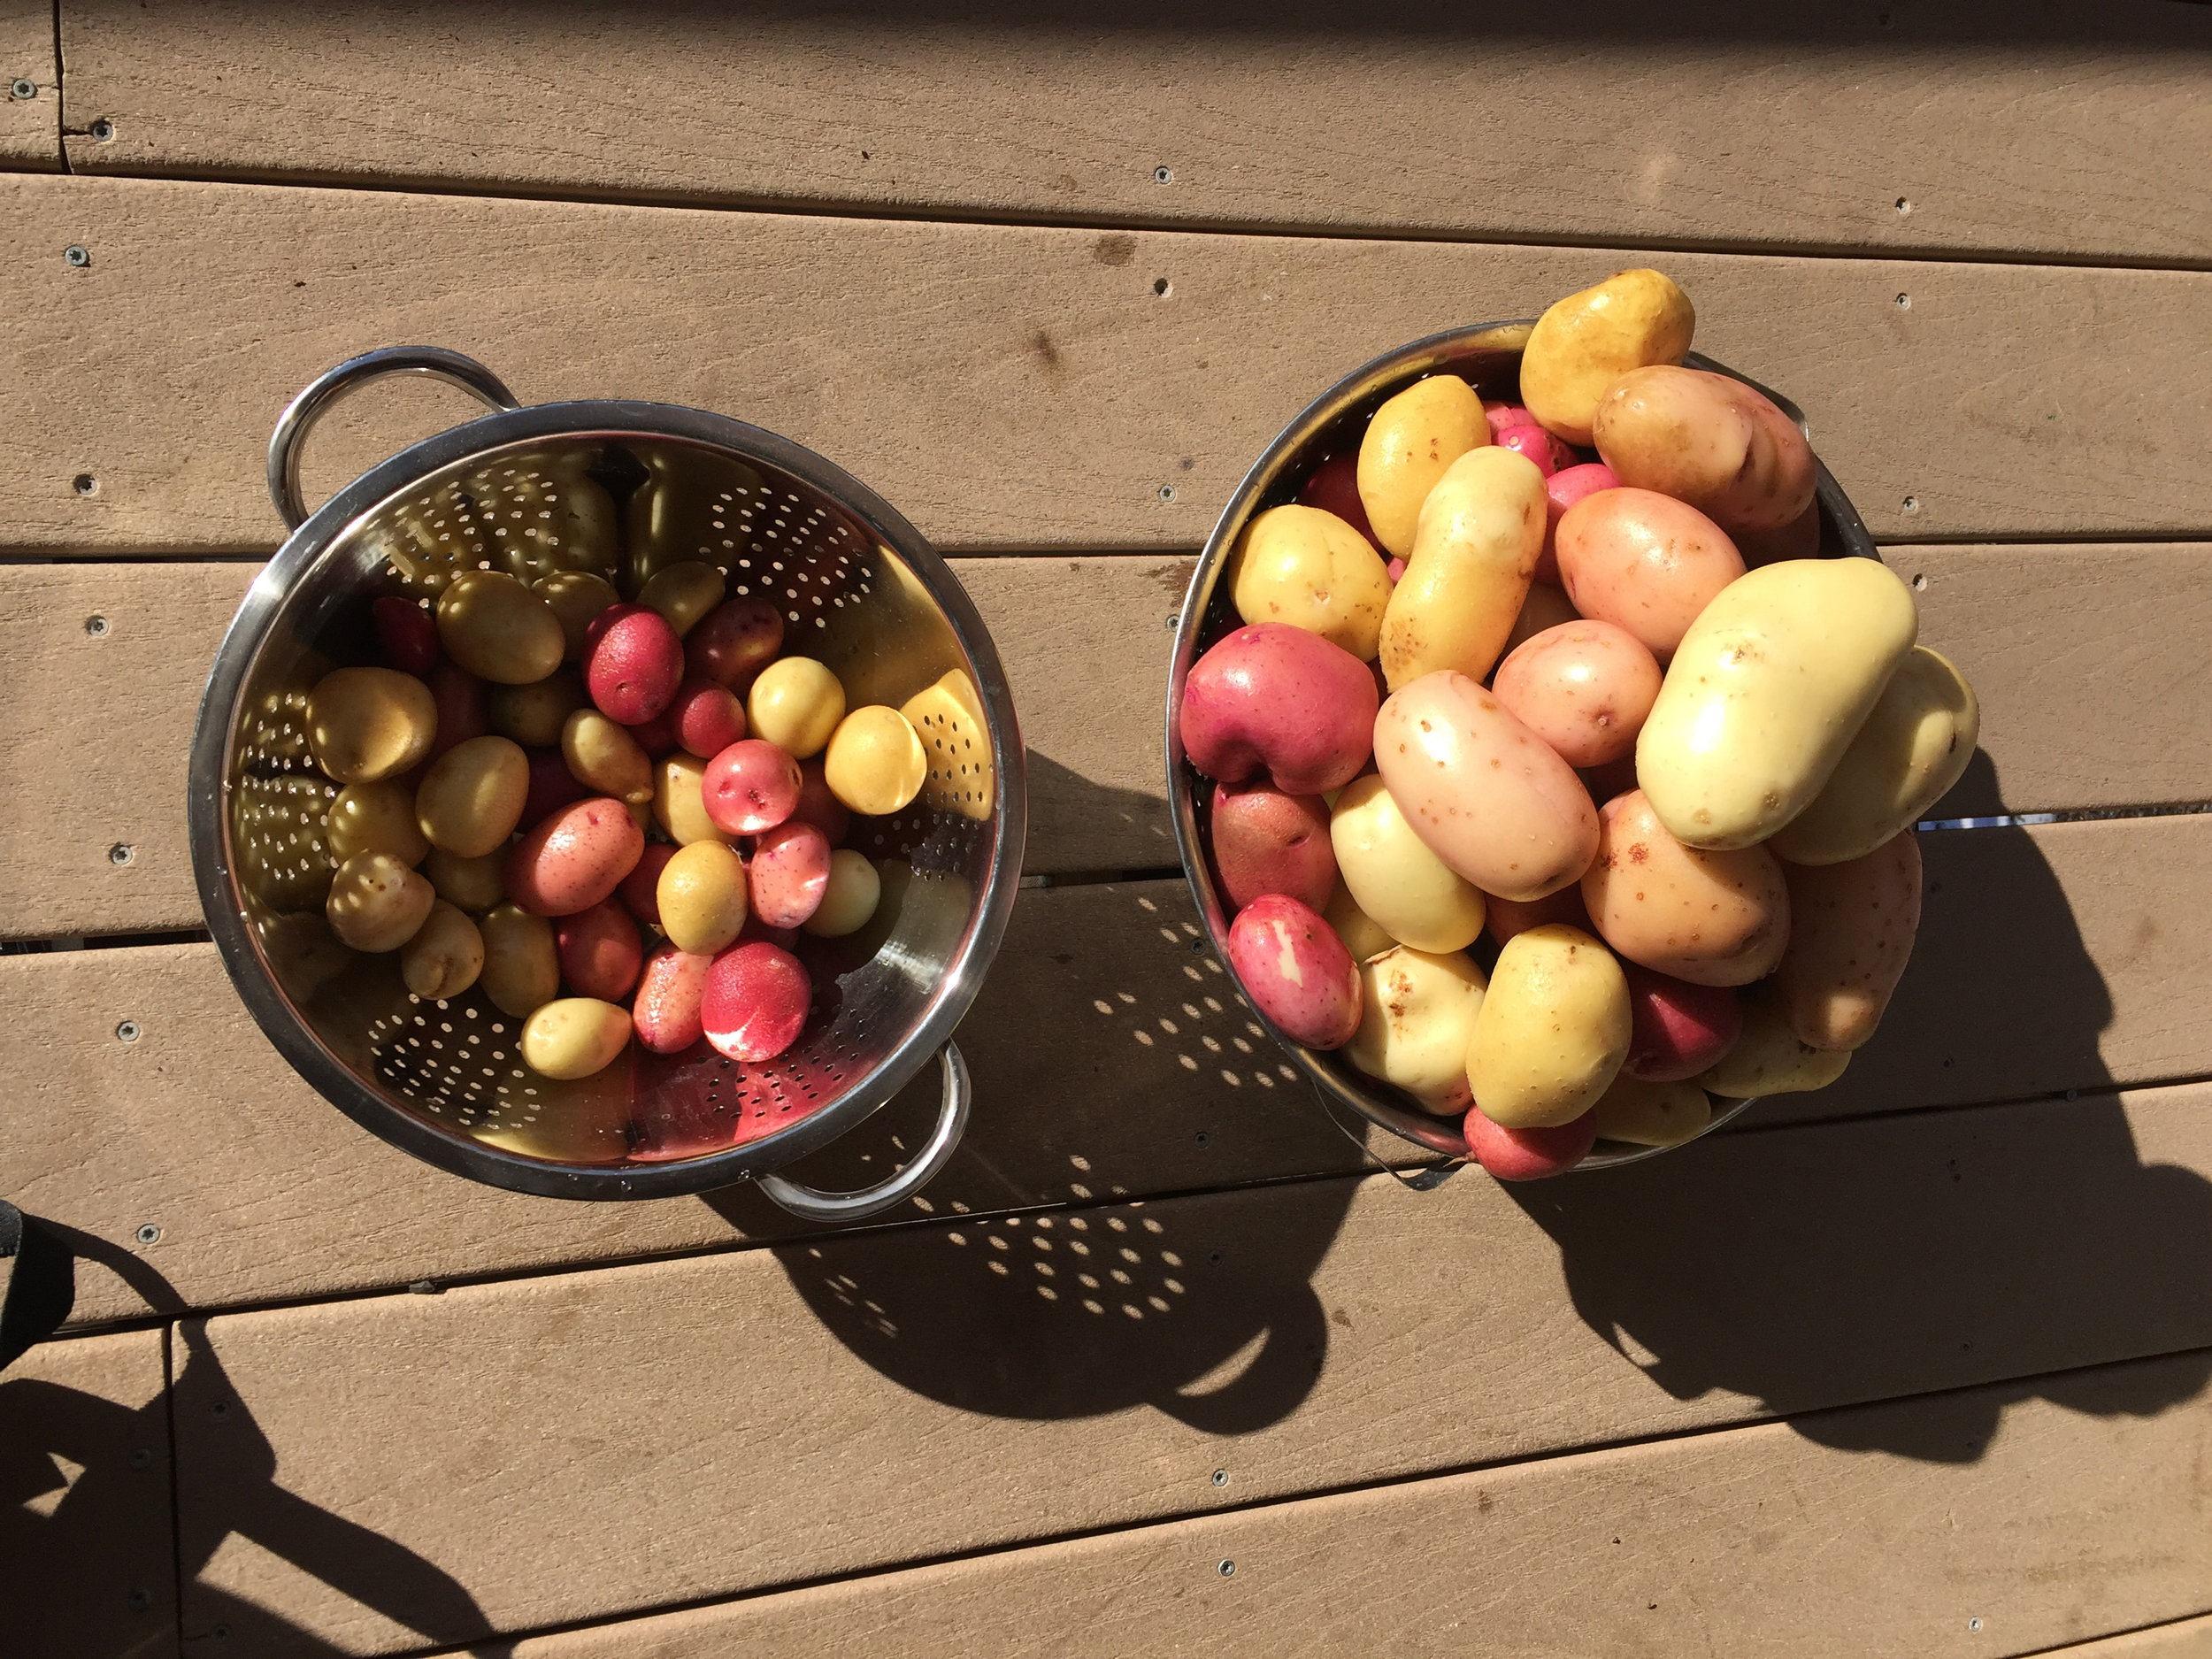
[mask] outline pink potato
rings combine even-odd
[[[818,757],[799,763],[802,781],[799,798],[790,816],[799,821],[810,823],[821,830],[833,849],[843,846],[849,827],[851,813],[827,787],[825,761]]]
[[[1499,701],[1574,768],[1594,767],[1616,761],[1633,752],[1636,739],[1659,693],[1663,677],[1655,658],[1639,641],[1614,624],[1586,618],[1545,629],[1514,649],[1497,670],[1492,687]]]
[[[735,1061],[755,1063],[772,1059],[790,1048],[803,1031],[811,1002],[812,987],[805,968],[789,952],[765,942],[740,942],[715,956],[708,971],[700,1010],[706,1040],[718,1052]]]
[[[1220,889],[1232,910],[1241,909],[1266,893],[1294,897],[1317,912],[1325,907],[1337,879],[1337,867],[1329,829],[1329,809],[1319,796],[1292,796],[1266,784],[1255,782],[1235,787],[1217,784],[1211,802],[1210,843]]]
[[[666,842],[648,842],[632,871],[618,884],[617,895],[626,910],[640,922],[657,926],[660,921],[657,887],[662,871],[678,849]]]
[[[1220,782],[1237,783],[1264,772],[1278,788],[1290,795],[1316,795],[1341,787],[1359,773],[1369,755],[1379,700],[1375,680],[1368,665],[1320,636],[1285,624],[1264,623],[1237,628],[1208,650],[1188,672],[1180,706],[1180,734],[1187,757],[1199,773]]]
[[[1564,924],[1594,934],[1578,885],[1569,885],[1542,898],[1523,902],[1485,895],[1485,931],[1501,947],[1519,933],[1544,925]]]
[[[517,828],[526,832],[560,808],[587,797],[589,791],[575,779],[559,752],[540,750],[528,752],[528,788]]]
[[[1524,405],[1501,400],[1481,399],[1481,404],[1493,442],[1498,442],[1506,431],[1517,428],[1541,428],[1534,415]]]
[[[1652,489],[1693,506],[1729,533],[1777,530],[1796,519],[1812,501],[1816,481],[1815,461],[1802,433],[1773,402],[1754,388],[1727,376],[1671,364],[1632,369],[1612,383],[1600,399],[1593,422],[1594,441],[1602,459],[1627,486]]]
[[[763,833],[757,838],[753,856],[746,867],[750,912],[766,928],[795,928],[804,924],[822,904],[833,862],[827,838],[812,824],[784,822]]]
[[[1308,478],[1297,498],[1299,503],[1328,511],[1350,526],[1371,544],[1379,547],[1356,483],[1357,448],[1324,460]]]
[[[442,650],[433,614],[411,600],[396,595],[378,598],[371,610],[384,664],[426,681],[441,659]]]
[[[1510,1128],[1494,1123],[1481,1113],[1479,1106],[1469,1110],[1463,1128],[1471,1155],[1494,1179],[1521,1181],[1548,1178],[1569,1171],[1590,1153],[1598,1136],[1595,1108],[1566,1124],[1551,1127]]]
[[[1358,1029],[1363,1003],[1358,966],[1340,938],[1319,914],[1298,900],[1281,895],[1264,895],[1241,909],[1232,924],[1229,942],[1231,965],[1258,1011],[1295,1042],[1313,1049],[1333,1049],[1348,1042]]]
[[[1494,441],[1497,446],[1522,455],[1537,465],[1548,480],[1563,468],[1576,464],[1573,450],[1561,440],[1539,426],[1528,425],[1509,427],[1498,433]]]
[[[687,673],[713,680],[741,696],[758,672],[779,656],[784,635],[784,618],[773,603],[756,595],[730,598],[696,623],[684,641]]]
[[[1693,984],[1624,959],[1620,964],[1628,985],[1632,1026],[1632,1042],[1623,1069],[1631,1076],[1650,1082],[1671,1082],[1692,1079],[1722,1058],[1734,1045],[1742,1030],[1743,1015],[1735,988]]]
[[[712,956],[682,951],[672,944],[664,942],[644,964],[632,1010],[634,1028],[642,1046],[660,1056],[678,1053],[697,1042],[703,1035],[702,1003]]]
[[[746,737],[746,726],[742,706],[730,690],[712,680],[694,677],[684,680],[663,714],[672,722],[679,743],[687,752],[707,760]]]
[[[436,710],[436,734],[426,759],[434,761],[459,743],[490,733],[484,682],[448,659],[437,664],[427,679]]]
[[[1583,900],[1601,937],[1620,956],[1694,984],[1720,987],[1745,986],[1770,973],[1783,955],[1791,930],[1790,895],[1780,863],[1763,844],[1722,851],[1688,848],[1671,834],[1640,788],[1609,801],[1599,813],[1601,837],[1595,857],[1582,878]]]
[[[595,705],[610,718],[627,726],[649,721],[669,706],[682,680],[685,667],[684,644],[672,625],[657,612],[636,603],[610,605],[587,626],[582,663],[587,687]]]
[[[638,864],[644,848],[644,835],[624,803],[600,795],[557,810],[528,833],[509,853],[505,873],[507,895],[519,908],[535,916],[554,917],[574,915],[607,898]]]
[[[1541,898],[1578,880],[1598,849],[1597,813],[1588,794],[1568,764],[1477,680],[1447,669],[1416,680],[1390,696],[1374,722],[1376,763],[1387,789],[1417,835],[1446,865],[1486,893],[1521,902]]]
[[[711,757],[702,777],[702,798],[706,815],[718,829],[730,835],[754,835],[771,830],[790,818],[800,800],[803,780],[799,763],[779,746],[761,739],[746,739],[727,745]]]
[[[1726,533],[1694,508],[1649,489],[1624,487],[1589,495],[1563,515],[1555,535],[1560,571],[1568,595],[1585,617],[1615,623],[1640,641],[1663,664],[1670,659],[1691,624],[1721,589],[1745,573],[1742,559]]]
[[[1584,498],[1601,490],[1618,488],[1619,481],[1609,469],[1596,462],[1564,466],[1547,479],[1548,521],[1544,544],[1538,559],[1533,580],[1555,586],[1561,585],[1555,543],[1557,528],[1563,514]]]
[[[563,979],[574,994],[611,1002],[620,1002],[638,982],[642,961],[642,948],[637,926],[623,907],[608,898],[580,912],[562,918],[556,926],[556,942]]]
[[[1386,562],[1386,572],[1388,579],[1394,586],[1402,579],[1406,566],[1406,561],[1401,557],[1394,557]]]

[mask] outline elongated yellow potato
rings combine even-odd
[[[1916,822],[1957,780],[1972,757],[1978,734],[1978,703],[1970,687],[1950,660],[1924,646],[1916,646],[1895,672],[1814,802],[1774,835],[1771,848],[1780,857],[1802,866],[1839,864],[1863,857]]]
[[[1240,617],[1248,624],[1279,621],[1319,635],[1363,661],[1372,661],[1392,588],[1385,563],[1363,534],[1335,514],[1309,505],[1284,504],[1258,514],[1240,534],[1227,571],[1231,592]]]
[[[1545,478],[1536,465],[1517,452],[1492,445],[1471,449],[1453,462],[1433,486],[1420,510],[1412,549],[1382,618],[1379,652],[1386,681],[1394,691],[1428,673],[1450,669],[1479,680],[1487,675],[1502,653],[1529,593],[1548,522]]]
[[[1650,1082],[1623,1072],[1596,1103],[1597,1129],[1600,1138],[1643,1146],[1667,1147],[1683,1144],[1704,1132],[1712,1120],[1711,1101],[1703,1089],[1692,1082]]]
[[[1502,949],[1474,1023],[1465,1064],[1475,1103],[1490,1121],[1509,1128],[1555,1126],[1571,1122],[1595,1106],[1617,1078],[1632,1037],[1632,1017],[1626,980],[1617,962],[1602,943],[1575,926],[1548,923],[1517,934]]]
[[[1358,910],[1394,941],[1425,952],[1455,952],[1465,949],[1481,932],[1485,915],[1484,894],[1446,864],[1413,831],[1379,775],[1358,777],[1340,793],[1330,816],[1330,836],[1341,885]]]
[[[1692,1081],[1712,1094],[1734,1099],[1817,1090],[1838,1079],[1849,1064],[1850,1049],[1818,1050],[1801,1041],[1791,1030],[1770,981],[1742,994],[1743,1028],[1737,1042],[1721,1060]]]
[[[1636,748],[1637,780],[1667,830],[1691,848],[1729,850],[1766,841],[1814,802],[1915,641],[1917,618],[1910,591],[1894,573],[1870,558],[1793,560],[1754,570],[1721,590],[1693,623],[1678,649]]]
[[[1344,1053],[1358,1070],[1406,1091],[1429,1110],[1440,1115],[1463,1115],[1471,1101],[1465,1059],[1486,982],[1479,967],[1462,952],[1432,954],[1399,946],[1372,958],[1361,968],[1363,995],[1361,1022]]]
[[[1432,488],[1463,453],[1492,443],[1490,430],[1479,397],[1469,382],[1455,375],[1437,373],[1386,400],[1375,412],[1363,437],[1356,470],[1357,489],[1377,540],[1389,555],[1405,558],[1412,551],[1420,511]]]
[[[1600,400],[1615,380],[1635,368],[1683,362],[1692,340],[1696,316],[1687,297],[1671,280],[1655,270],[1639,268],[1620,272],[1593,287],[1555,302],[1536,322],[1524,352],[1520,377],[1522,402],[1545,428],[1572,443],[1587,447],[1593,441],[1593,422]]]

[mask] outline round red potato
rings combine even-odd
[[[710,679],[694,677],[684,680],[663,715],[672,723],[680,746],[691,754],[708,760],[746,736],[746,726],[742,705],[729,689]]]
[[[821,830],[833,849],[842,846],[849,828],[851,813],[828,787],[825,763],[819,757],[800,762],[801,785],[799,798],[790,815],[793,819],[811,824]]]
[[[1556,532],[1561,518],[1567,511],[1586,497],[1601,490],[1617,488],[1620,482],[1609,468],[1596,462],[1564,466],[1547,479],[1548,519],[1545,539],[1533,575],[1536,582],[1561,585],[1556,549]]]
[[[1356,484],[1357,449],[1327,458],[1310,474],[1297,498],[1298,503],[1328,511],[1353,527],[1372,545],[1378,545]]]
[[[1543,429],[1532,424],[1508,427],[1496,433],[1494,442],[1497,446],[1522,455],[1538,466],[1548,480],[1563,468],[1575,464],[1572,449]]]
[[[574,915],[609,897],[637,864],[645,848],[643,833],[623,802],[603,796],[587,799],[556,810],[516,844],[508,856],[505,876],[508,896],[517,906],[535,916],[554,917]]]
[[[661,1056],[678,1053],[699,1041],[703,1033],[702,1003],[713,956],[681,951],[672,944],[663,943],[644,964],[632,1010],[634,1027],[642,1046]]]
[[[610,718],[626,726],[637,726],[652,719],[668,708],[685,674],[684,641],[664,618],[641,604],[626,603],[608,607],[588,626],[582,664],[587,687],[594,703]]]
[[[800,764],[779,746],[760,739],[747,739],[731,743],[714,754],[702,777],[702,799],[707,817],[727,835],[755,835],[772,829],[790,818],[801,798],[803,782]]]
[[[640,922],[657,926],[660,922],[657,888],[661,873],[679,849],[665,842],[649,842],[644,848],[635,866],[618,885],[617,895],[626,910]]]
[[[787,951],[765,942],[740,943],[716,956],[707,972],[700,1013],[706,1040],[718,1052],[733,1060],[751,1063],[765,1061],[782,1054],[796,1041],[805,1024],[811,999],[811,984],[804,967]]]
[[[1263,772],[1285,794],[1311,795],[1340,787],[1357,775],[1370,753],[1379,696],[1369,666],[1327,640],[1287,625],[1264,622],[1239,628],[1217,643],[1194,665],[1186,680],[1179,726],[1190,764],[1202,774],[1220,782],[1237,783]]]
[[[688,674],[710,680],[741,695],[755,676],[780,654],[784,633],[784,618],[773,604],[760,596],[743,596],[729,599],[698,622],[685,638],[685,657]]]
[[[1655,657],[1629,633],[1610,623],[1586,618],[1545,629],[1515,649],[1496,671],[1493,687],[1496,699],[1576,769],[1602,765],[1633,752],[1636,739],[1659,693],[1663,677]]]
[[[1518,1181],[1543,1179],[1570,1171],[1591,1152],[1597,1137],[1595,1109],[1564,1125],[1548,1127],[1510,1128],[1494,1123],[1476,1107],[1468,1111],[1463,1129],[1471,1156],[1495,1179]]]
[[[809,823],[784,822],[759,834],[747,872],[750,912],[764,927],[789,929],[802,926],[821,905],[831,870],[831,847],[820,830]]]
[[[532,751],[528,756],[528,788],[518,828],[526,832],[558,809],[587,797],[588,791],[574,777],[561,754],[552,751]]]
[[[1724,1056],[1740,1037],[1744,1018],[1735,988],[1693,984],[1624,959],[1620,963],[1628,985],[1632,1027],[1630,1048],[1623,1068],[1627,1074],[1647,1082],[1673,1082],[1695,1077]]]
[[[1559,568],[1568,595],[1584,617],[1612,622],[1636,638],[1663,664],[1669,660],[1694,620],[1719,590],[1745,573],[1743,561],[1726,533],[1694,508],[1648,489],[1624,487],[1591,494],[1563,514],[1555,533]]]
[[[436,733],[426,758],[434,761],[461,742],[490,733],[484,682],[449,660],[437,663],[427,679],[436,710]]]
[[[396,595],[379,598],[372,607],[373,619],[385,664],[426,681],[441,659],[442,651],[433,613],[411,600]]]
[[[1220,888],[1231,910],[1240,909],[1265,894],[1280,894],[1294,898],[1317,912],[1326,907],[1338,870],[1329,832],[1329,809],[1319,796],[1293,796],[1262,782],[1238,786],[1217,785],[1211,802],[1210,842]]]
[[[613,1002],[621,1001],[637,983],[642,961],[642,949],[636,924],[620,905],[608,898],[556,924],[556,941],[563,979],[576,995]]]
[[[1358,968],[1346,947],[1319,914],[1299,901],[1281,895],[1264,895],[1241,909],[1232,924],[1229,943],[1231,964],[1259,1011],[1294,1041],[1312,1049],[1330,1049],[1342,1046],[1357,1032],[1363,1003]]]
[[[1603,460],[1626,485],[1655,490],[1694,507],[1730,533],[1778,530],[1801,516],[1812,501],[1816,480],[1813,457],[1802,433],[1776,404],[1755,388],[1726,376],[1671,364],[1634,368],[1613,382],[1599,401],[1593,423],[1594,441]]]

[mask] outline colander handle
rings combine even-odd
[[[875,1215],[900,1204],[930,1181],[939,1172],[956,1148],[967,1125],[972,1088],[965,1063],[956,1045],[948,1041],[939,1053],[943,1079],[943,1097],[937,1123],[928,1141],[904,1169],[876,1186],[849,1193],[825,1193],[773,1173],[757,1178],[758,1187],[776,1204],[800,1219],[834,1225]]]
[[[299,487],[299,450],[316,421],[345,396],[371,380],[400,373],[426,374],[462,388],[502,413],[521,407],[509,388],[490,370],[469,357],[443,348],[419,346],[380,348],[352,358],[326,372],[298,394],[280,415],[271,438],[267,465],[268,488],[288,530],[296,530],[311,516]]]

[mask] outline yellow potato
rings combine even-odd
[[[424,923],[435,900],[432,886],[426,879],[387,853],[367,852],[347,860],[335,873],[326,904],[326,919],[341,941],[356,951],[373,954],[396,950],[406,943]]]
[[[835,675],[823,663],[803,657],[787,657],[772,663],[755,679],[747,699],[747,716],[750,733],[777,745],[801,760],[817,754],[828,743],[846,712],[846,695]]]
[[[1957,780],[1972,757],[1978,735],[1978,703],[1970,687],[1949,660],[1924,646],[1916,646],[1899,666],[1813,803],[1774,834],[1770,846],[1784,859],[1803,866],[1839,864],[1864,856],[1916,823]]]
[[[1800,1041],[1817,1049],[1855,1049],[1871,1038],[1910,957],[1919,921],[1922,896],[1922,861],[1916,837],[1907,830],[1864,857],[1822,866],[1785,865],[1792,913],[1791,938],[1774,976],[1774,989],[1786,1024]]]
[[[527,1064],[543,1075],[561,1081],[588,1078],[611,1064],[627,1047],[633,1029],[629,1011],[615,1004],[590,997],[568,997],[546,1003],[529,1015],[521,1035],[521,1052]]]
[[[663,566],[645,581],[636,601],[661,615],[681,637],[722,602],[726,588],[721,572],[710,565],[694,560]]]
[[[516,1018],[525,1018],[558,995],[560,974],[555,929],[550,920],[524,911],[511,902],[499,903],[482,918],[479,926],[486,954],[480,978],[487,995],[496,1007]]]
[[[714,824],[707,814],[703,804],[703,777],[708,762],[679,751],[654,764],[651,811],[663,832],[682,847],[703,841],[727,843],[733,839]]]
[[[1464,950],[1481,932],[1485,916],[1484,894],[1449,868],[1416,833],[1379,775],[1358,777],[1340,792],[1330,816],[1330,833],[1341,885],[1358,910],[1391,940],[1432,954]]]
[[[1386,553],[1402,558],[1411,554],[1423,502],[1448,467],[1469,450],[1491,444],[1491,433],[1478,395],[1463,378],[1436,373],[1387,399],[1375,412],[1363,435],[1356,464],[1356,486],[1376,538]]]
[[[928,773],[928,756],[917,732],[898,710],[883,705],[870,705],[847,714],[833,731],[825,758],[825,780],[833,795],[852,811],[868,816],[886,816],[899,811],[918,795]]]
[[[1683,1144],[1701,1133],[1712,1122],[1712,1103],[1704,1090],[1693,1082],[1647,1082],[1623,1072],[1595,1105],[1599,1138],[1643,1146],[1669,1147]]]
[[[492,731],[529,747],[548,747],[558,742],[563,725],[571,713],[587,705],[587,697],[580,680],[573,671],[557,672],[542,680],[526,686],[494,684],[487,688],[486,713]]]
[[[529,790],[529,763],[523,750],[509,738],[488,735],[464,741],[440,757],[425,775],[416,795],[416,818],[420,829],[434,848],[465,857],[482,856],[501,849],[518,824]]]
[[[1491,1121],[1512,1129],[1565,1125],[1590,1110],[1615,1081],[1628,1049],[1632,1028],[1627,984],[1618,963],[1601,941],[1565,924],[1546,924],[1516,934],[1502,949],[1475,1022],[1465,1064],[1475,1102]]]
[[[415,820],[412,795],[403,786],[391,780],[346,785],[331,804],[326,818],[326,839],[333,858],[341,864],[361,852],[387,852],[411,867],[420,864],[430,847]]]
[[[603,610],[620,602],[614,587],[601,576],[584,571],[560,571],[543,577],[530,584],[533,591],[548,603],[560,624],[564,636],[564,662],[580,662],[583,651],[585,633],[590,622]]]
[[[470,858],[432,848],[422,866],[439,897],[472,914],[480,914],[499,903],[505,895],[504,880],[505,849],[502,849]]]
[[[1362,910],[1341,879],[1340,874],[1323,915],[1356,963],[1363,963],[1395,947],[1399,942]]]
[[[1852,1050],[1818,1050],[1804,1043],[1791,1031],[1770,985],[1763,984],[1742,995],[1743,1030],[1736,1044],[1720,1061],[1692,1081],[1716,1095],[1741,1098],[1816,1090],[1834,1082],[1847,1068]]]
[[[744,865],[736,850],[716,841],[698,841],[680,848],[664,866],[657,882],[656,895],[661,928],[678,949],[699,955],[714,955],[735,941],[749,916],[748,877]]]
[[[436,617],[441,642],[449,657],[462,668],[488,681],[511,685],[526,685],[546,678],[560,665],[567,647],[561,619],[545,598],[504,572],[476,570],[456,575],[439,596]]]
[[[802,926],[807,933],[824,938],[841,937],[855,933],[872,920],[881,897],[881,879],[874,865],[857,851],[841,849],[833,852],[829,876],[822,901],[814,914]]]
[[[655,768],[649,757],[627,729],[591,707],[572,712],[563,726],[558,738],[564,760],[572,776],[589,788],[632,805],[652,801],[655,791]]]
[[[1375,657],[1385,609],[1393,590],[1385,563],[1364,536],[1336,515],[1315,507],[1287,503],[1267,510],[1250,521],[1238,541],[1227,573],[1233,601],[1245,623],[1280,622],[1316,634],[1365,662]]]
[[[444,1000],[460,995],[476,982],[485,963],[485,946],[474,921],[453,904],[440,899],[434,903],[423,925],[401,949],[402,977],[410,992],[426,1000]]]
[[[1379,655],[1386,682],[1394,691],[1429,673],[1449,669],[1480,680],[1497,662],[1528,595],[1548,521],[1545,477],[1534,463],[1509,449],[1486,445],[1455,459],[1432,488],[1420,510],[1412,549],[1400,580],[1389,595],[1379,639]]]
[[[426,756],[436,735],[436,704],[427,686],[411,675],[380,667],[340,668],[320,679],[309,695],[307,714],[310,743],[317,765],[332,780],[342,784],[379,781],[411,769]]]
[[[1537,321],[1525,349],[1519,375],[1523,403],[1544,427],[1570,442],[1586,447],[1593,442],[1593,420],[1601,396],[1618,377],[1640,366],[1682,364],[1692,342],[1695,318],[1689,300],[1671,280],[1654,270],[1640,268],[1620,272],[1595,286],[1555,302]]]
[[[1479,967],[1463,953],[1432,954],[1399,946],[1369,960],[1360,969],[1363,996],[1360,1025],[1344,1049],[1347,1056],[1360,1071],[1406,1091],[1429,1110],[1440,1115],[1463,1116],[1471,1102],[1465,1059],[1486,983]]]
[[[1910,590],[1895,574],[1871,558],[1791,560],[1754,570],[1722,588],[1689,627],[1671,663],[1635,750],[1638,781],[1662,822],[1682,843],[1710,850],[1744,848],[1765,840],[1812,804],[1915,641],[1916,616]]]
[[[1548,582],[1533,581],[1507,637],[1500,658],[1509,655],[1528,639],[1552,627],[1583,619],[1563,588]]]

